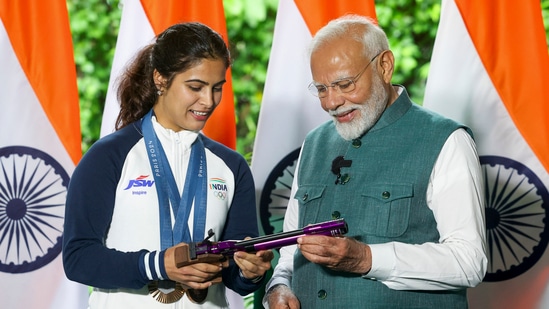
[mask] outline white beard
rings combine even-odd
[[[345,108],[348,110],[354,109],[359,111],[360,117],[356,118],[349,122],[343,123],[338,122],[336,118],[333,119],[337,131],[344,140],[352,140],[360,137],[372,127],[374,126],[377,121],[381,116],[386,108],[388,97],[388,93],[384,90],[382,80],[378,75],[374,74],[371,87],[372,92],[369,98],[362,104],[353,104]],[[330,111],[330,115],[333,115],[337,113],[341,113],[341,110],[337,111]]]

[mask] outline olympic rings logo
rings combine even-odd
[[[214,191],[213,193],[215,197],[216,197],[221,200],[225,200],[227,195],[227,192],[219,191]]]

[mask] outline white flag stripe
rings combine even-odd
[[[116,86],[117,80],[128,62],[134,57],[138,50],[145,46],[153,41],[155,35],[139,0],[123,0],[122,3],[123,8],[118,36],[111,71],[106,99],[101,126],[101,137],[114,132],[115,124],[119,111],[119,104],[117,99]]]
[[[320,108],[318,99],[309,93],[307,89],[308,83],[312,80],[307,52],[307,48],[312,36],[299,11],[294,1],[280,1],[276,18],[271,55],[268,67],[263,99],[259,117],[251,167],[259,193],[273,167],[290,152],[300,147],[307,133],[321,123],[329,119],[328,115]]]
[[[80,309],[87,308],[88,291],[87,287],[68,280],[62,270],[63,269],[61,255],[59,257],[41,269],[25,275],[17,274],[13,274],[2,278],[2,282],[9,283],[9,288],[3,288],[1,295],[5,295],[0,302],[1,308],[19,309],[26,309],[30,308],[37,309]]]

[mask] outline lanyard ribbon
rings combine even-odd
[[[183,191],[180,195],[170,166],[165,153],[152,125],[152,117],[153,113],[152,108],[144,117],[142,121],[142,128],[148,156],[156,186],[159,203],[160,223],[161,249],[164,250],[181,242],[190,243],[194,240],[198,241],[204,238],[206,215],[207,193],[207,175],[205,151],[200,134],[192,145]],[[191,239],[188,222],[194,200],[193,234]],[[175,219],[175,223],[172,228],[170,209],[170,203]]]

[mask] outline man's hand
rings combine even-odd
[[[270,289],[266,295],[268,304],[270,309],[300,309],[300,302],[287,285],[279,284]]]
[[[352,238],[344,237],[334,237],[311,235],[298,238],[297,242],[299,248],[306,259],[314,263],[322,265],[333,270],[354,273],[364,274],[370,271],[372,263],[371,251],[369,246]]]

